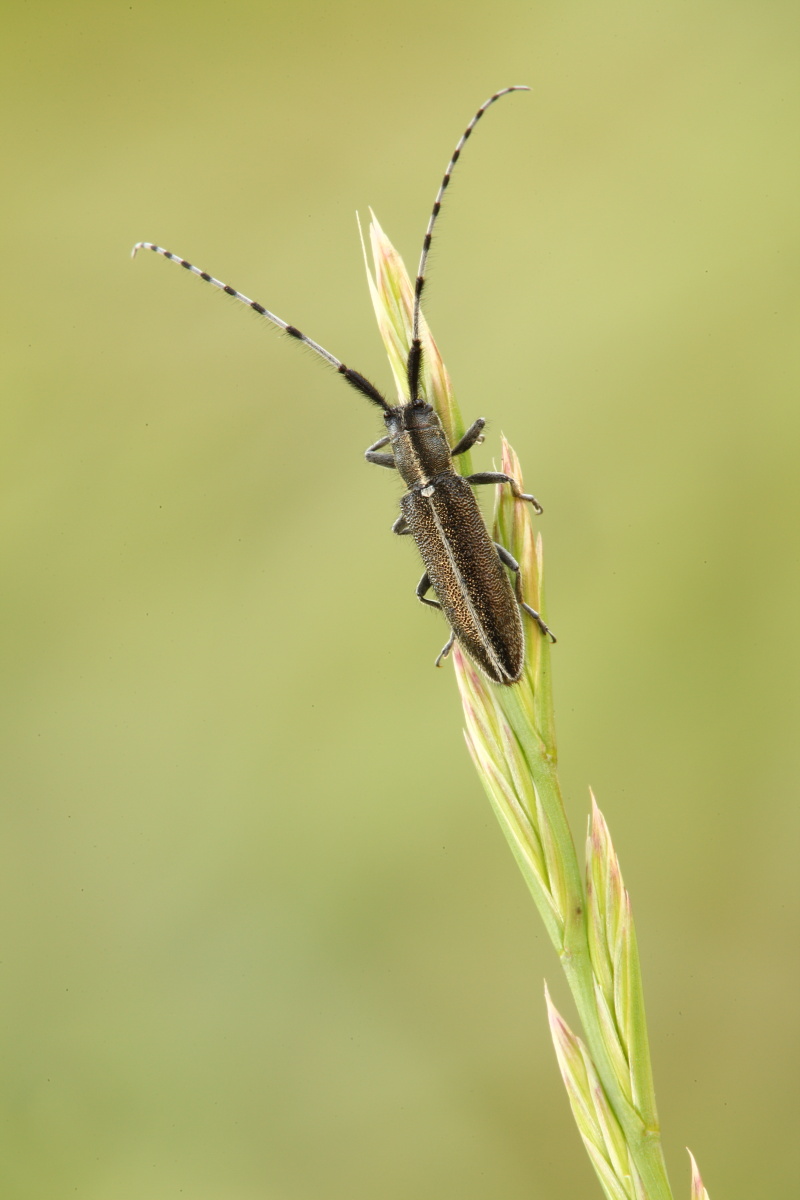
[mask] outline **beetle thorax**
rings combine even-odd
[[[385,418],[396,466],[402,478],[409,488],[424,487],[439,476],[453,473],[453,466],[446,434],[434,409],[429,404],[397,405]]]

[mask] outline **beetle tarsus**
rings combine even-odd
[[[474,445],[484,441],[482,431],[486,423],[485,418],[478,418],[469,428],[450,451],[451,457],[455,457],[467,451]]]
[[[508,483],[511,487],[513,495],[518,499],[530,502],[538,514],[543,513],[543,508],[532,494],[522,492],[517,481],[507,474],[500,472],[481,472],[470,476],[465,477],[467,482],[473,485]]]
[[[500,559],[515,575],[515,591],[519,605],[535,620],[542,633],[550,638],[553,644],[558,640],[543,620],[540,614],[523,600],[522,593],[522,583],[520,566],[508,550],[499,543],[494,543]]]
[[[449,656],[455,641],[455,633],[452,632],[446,644],[435,660],[435,667],[439,668],[447,657]]]
[[[541,631],[545,635],[549,638],[552,644],[556,643],[557,639],[551,630],[543,620],[540,614],[533,608],[523,601],[520,601],[520,606],[535,620]]]

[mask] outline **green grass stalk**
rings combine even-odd
[[[551,1035],[575,1120],[605,1195],[612,1200],[673,1200],[661,1146],[649,1054],[639,960],[630,904],[605,822],[593,799],[584,873],[580,866],[560,792],[551,681],[550,643],[526,617],[526,664],[521,682],[509,687],[494,686],[455,645],[453,658],[465,716],[465,735],[473,761],[561,963],[581,1022],[583,1039],[576,1036],[546,996]],[[370,293],[401,401],[406,397],[406,361],[410,342],[413,289],[402,261],[373,217],[369,232],[373,269],[367,265]],[[530,506],[514,498],[508,486],[497,489],[493,537],[509,549],[521,566],[525,600],[544,615],[541,538],[534,533]],[[437,410],[453,445],[464,429],[448,374],[424,318],[421,325],[424,350],[421,393]],[[505,439],[502,444],[502,470],[524,484],[520,463]],[[709,1199],[692,1158],[692,1200]],[[471,472],[467,454],[458,463],[463,474]]]

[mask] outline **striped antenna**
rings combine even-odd
[[[412,340],[409,352],[407,368],[409,393],[409,401],[413,403],[418,401],[418,389],[422,355],[421,340],[419,334],[421,297],[425,281],[425,273],[434,227],[441,208],[442,202],[456,164],[466,143],[478,121],[490,106],[500,98],[512,92],[531,89],[525,85],[513,85],[500,90],[489,98],[477,111],[459,140],[449,162],[435,199],[424,238],[415,287],[412,327]]]
[[[323,347],[305,335],[294,326],[289,324],[257,302],[165,248],[149,242],[137,242],[131,253],[134,258],[140,249],[150,250],[169,260],[176,262],[186,270],[244,304],[286,333],[307,346],[316,354],[335,368],[349,384],[377,406],[388,412],[391,407],[383,396],[364,376],[348,367]]]

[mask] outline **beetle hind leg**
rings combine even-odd
[[[441,605],[438,601],[430,600],[425,596],[432,586],[428,572],[426,571],[421,578],[416,590],[417,597],[422,603],[441,610]],[[435,667],[441,667],[442,663],[449,655],[455,642],[456,635],[452,630],[449,639],[435,660]]]
[[[539,613],[525,602],[520,595],[521,588],[517,587],[518,601],[521,607],[534,619],[542,633],[550,639],[551,643],[555,644],[557,639],[550,628],[544,621]]]
[[[521,608],[525,610],[536,622],[542,633],[550,638],[551,642],[555,643],[557,639],[538,612],[524,601],[522,594],[522,584],[520,566],[508,550],[499,543],[494,543],[502,563],[514,573],[516,598]]]
[[[435,667],[439,668],[450,653],[454,644],[456,636],[452,631],[446,644],[435,660]]]
[[[416,596],[422,603],[441,610],[441,604],[437,601],[427,599],[426,593],[431,589],[431,581],[427,570],[423,575],[419,582],[416,589]]]

